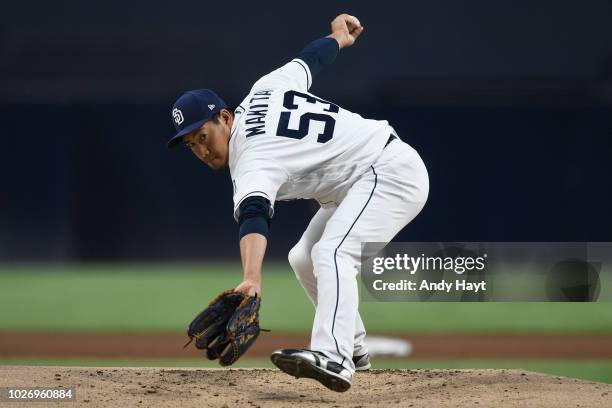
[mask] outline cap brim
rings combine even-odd
[[[211,119],[209,118],[202,120],[192,124],[182,130],[170,139],[167,143],[167,148],[172,148],[181,143],[184,136],[200,128],[206,122]]]

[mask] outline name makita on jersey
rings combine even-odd
[[[390,134],[395,133],[386,121],[366,119],[308,92],[312,82],[312,77],[307,64],[299,59],[294,59],[285,65],[259,79],[236,110],[229,147],[229,166],[234,188],[234,215],[237,220],[240,203],[249,196],[263,196],[271,202],[271,216],[275,200],[316,199],[324,206],[337,205],[357,178],[364,173],[380,154]]]

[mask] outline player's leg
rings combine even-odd
[[[358,303],[358,293],[356,277],[359,267],[362,242],[388,242],[421,211],[427,198],[429,186],[427,172],[423,163],[416,151],[406,144],[398,140],[388,145],[369,171],[353,185],[345,198],[326,224],[322,237],[313,247],[312,256],[317,284],[318,306],[316,310],[310,349],[321,351],[354,373],[354,365],[351,359],[353,354],[355,326]]]
[[[313,273],[313,266],[311,258],[311,252],[314,245],[321,237],[326,223],[336,210],[336,206],[329,208],[320,208],[311,220],[299,241],[290,251],[288,255],[288,259],[297,279],[304,289],[312,303],[316,308],[317,288],[316,279]]]
[[[289,262],[297,278],[315,307],[317,306],[317,284],[316,279],[313,273],[314,269],[311,257],[311,252],[313,247],[320,239],[323,233],[326,223],[336,210],[336,206],[329,208],[320,208],[311,220],[308,226],[299,241],[290,251],[288,255]],[[359,313],[357,313],[355,324],[354,349],[353,356],[362,356],[369,353],[365,341],[366,331]]]

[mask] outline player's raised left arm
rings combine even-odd
[[[312,84],[313,77],[326,65],[331,64],[335,59],[340,49],[352,46],[364,29],[356,17],[346,14],[340,14],[331,23],[331,32],[328,36],[312,41],[290,62],[261,78],[254,85],[252,91],[259,89],[272,89],[278,87],[307,91]]]
[[[346,14],[339,14],[331,23],[331,34],[323,38],[314,41],[310,43],[298,54],[297,58],[303,61],[308,65],[311,75],[314,76],[322,69],[323,65],[331,64],[335,59],[339,50],[353,45],[358,37],[363,32],[364,28],[356,17]]]

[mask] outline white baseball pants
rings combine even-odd
[[[409,145],[398,139],[388,144],[371,167],[350,189],[338,207],[318,209],[300,240],[289,253],[289,261],[299,281],[316,308],[310,348],[322,352],[354,373],[355,368],[351,357],[367,353],[365,338],[366,331],[358,310],[358,297],[357,274],[360,269],[362,242],[388,242],[406,225],[417,216],[426,202],[429,190],[429,181],[426,168],[418,153]]]

